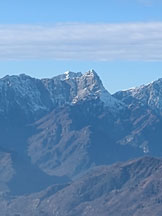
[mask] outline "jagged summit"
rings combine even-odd
[[[105,106],[109,106],[111,108],[123,108],[123,104],[119,101],[112,97],[110,93],[105,89],[97,73],[92,69],[93,70],[90,70],[81,76],[77,80],[77,86],[78,86],[77,90],[78,90],[76,95],[73,100],[73,103],[77,103],[80,100],[84,100],[88,98],[96,99],[100,99],[104,104]]]
[[[79,72],[75,73],[70,71],[65,72],[62,76],[61,79],[63,78],[64,81],[70,86],[70,90],[73,96],[71,103],[74,104],[81,100],[92,99],[98,99],[104,103],[104,105],[114,109],[115,108],[123,108],[123,104],[119,101],[112,97],[109,92],[105,89],[100,78],[96,72],[94,72],[96,71],[92,69],[87,72],[83,74]]]
[[[79,78],[82,76],[85,77],[90,77],[94,79],[98,79],[98,80],[100,79],[98,75],[95,71],[96,70],[92,69],[84,73],[78,72],[73,72],[69,70],[64,72],[64,73],[57,76],[53,77],[53,79],[62,80],[74,79]]]
[[[84,74],[88,76],[93,76],[93,77],[97,76],[98,78],[98,75],[94,69],[90,69],[89,71]]]
[[[65,101],[69,103],[74,104],[82,100],[93,99],[98,99],[104,103],[104,105],[115,111],[124,107],[123,103],[119,101],[112,97],[110,93],[105,89],[100,78],[94,69],[89,70],[89,71],[82,74],[81,72],[76,72],[67,71],[63,74],[55,77],[53,79],[53,84],[51,82],[51,80],[48,80],[51,84],[49,85],[46,83],[47,88],[51,88],[52,84],[54,89],[56,84],[62,86],[62,90],[59,95],[55,92],[55,95],[52,95],[52,98],[57,97],[57,101],[61,100],[61,104],[65,103]],[[50,89],[49,91],[50,91],[54,92],[54,91]],[[63,89],[66,89],[64,93]]]

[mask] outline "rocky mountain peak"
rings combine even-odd
[[[95,87],[95,88],[94,90],[102,88],[104,88],[104,87],[100,78],[96,72],[92,69],[93,70],[90,70],[84,74],[82,76],[82,80],[84,80],[85,86],[86,84],[89,88],[90,85],[91,89]]]
[[[113,108],[117,107],[115,108],[123,107],[123,104],[119,101],[112,97],[110,94],[104,87],[101,80],[96,72],[93,69],[83,74],[80,72],[74,73],[76,72],[67,71],[63,74],[55,77],[52,79],[46,79],[42,80],[45,86],[48,90],[54,103],[61,104],[75,104],[81,101],[88,100],[86,99],[95,100],[97,99],[104,103],[104,105]]]
[[[111,95],[104,87],[101,80],[96,72],[92,69],[93,70],[90,70],[81,76],[76,80],[77,89],[76,96],[73,98],[72,103],[76,103],[81,100],[92,99],[98,99],[104,103],[104,105],[109,107],[110,108],[122,108],[123,106],[123,104],[119,101],[112,97]]]
[[[94,69],[90,69],[89,71],[84,74],[87,76],[98,77],[99,79],[99,76],[98,75]]]

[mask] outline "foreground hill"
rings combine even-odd
[[[81,216],[85,215],[90,216],[131,216],[151,216],[155,215],[158,216],[162,215],[162,209],[161,205],[162,201],[162,160],[150,157],[145,157],[143,158],[137,159],[122,163],[117,163],[110,166],[100,166],[95,168],[81,178],[72,183],[63,185],[50,187],[42,192],[31,195],[12,198],[8,201],[3,200],[0,204],[2,210],[1,215],[38,216],[77,216],[75,215]]]

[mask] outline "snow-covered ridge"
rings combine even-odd
[[[151,109],[156,111],[158,112],[162,112],[162,79],[158,79],[158,80],[152,82],[148,84],[140,86],[140,87],[133,88],[126,90],[118,92],[115,95],[116,97],[121,99],[124,103],[130,103],[132,100],[132,103],[137,103],[137,102],[142,105],[150,107]]]
[[[33,114],[41,112],[47,112],[57,106],[65,104],[73,104],[77,103],[82,100],[93,99],[98,99],[104,103],[104,105],[108,107],[113,110],[118,109],[123,107],[123,103],[111,96],[109,92],[103,86],[102,82],[97,74],[94,70],[90,70],[83,74],[80,72],[76,73],[74,72],[68,71],[61,75],[54,77],[50,79],[36,79],[31,77],[24,74],[17,76],[6,76],[0,80],[0,112],[5,112],[10,110],[15,107],[21,110],[26,113],[31,113]]]
[[[40,110],[46,110],[47,108],[44,103],[42,99],[40,88],[41,82],[40,80],[32,78],[31,77],[24,74],[20,74],[19,76],[14,76],[16,75],[10,76],[5,76],[4,78],[0,79],[0,98],[1,110],[6,111],[6,110],[10,110],[12,107],[16,108],[20,107],[22,110],[23,108],[26,113],[29,112],[36,112]]]

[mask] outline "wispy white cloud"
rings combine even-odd
[[[65,60],[94,60],[99,61],[122,60],[160,61],[162,61],[162,22],[154,22],[149,23],[131,23],[109,24],[100,24],[68,23],[66,24],[62,23],[51,26],[41,25],[0,25],[0,60],[46,59]]]

